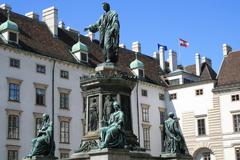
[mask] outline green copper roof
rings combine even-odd
[[[136,59],[134,61],[130,63],[130,69],[140,68],[144,68],[144,65],[140,60]]]
[[[84,44],[79,41],[77,43],[72,46],[72,53],[74,53],[78,51],[88,52],[88,47]]]
[[[1,32],[7,29],[10,30],[14,31],[19,32],[18,27],[16,23],[9,20],[7,20],[7,21],[1,24],[0,27],[0,32]]]

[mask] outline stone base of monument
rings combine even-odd
[[[98,64],[96,68],[95,69],[96,72],[110,70],[114,70],[116,66],[114,65],[115,64],[110,62],[106,63],[107,62],[99,64]]]
[[[103,149],[101,150],[94,150],[87,152],[76,153],[71,156],[71,158],[66,159],[69,160],[159,160],[162,158],[158,157],[153,157],[149,154],[144,152],[132,151],[134,152],[124,149]]]
[[[190,155],[176,154],[166,153],[162,153],[161,155],[161,159],[166,160],[193,160],[192,156]]]
[[[44,156],[34,156],[31,158],[23,158],[23,160],[55,160],[59,158],[56,157],[52,157],[46,156],[48,157]]]

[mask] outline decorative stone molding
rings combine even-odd
[[[23,111],[22,110],[18,110],[6,108],[5,110],[7,113],[7,115],[14,115],[21,116],[21,114]]]
[[[22,146],[16,145],[6,144],[7,151],[8,150],[19,150],[21,147]]]
[[[69,89],[58,87],[59,92],[61,93],[65,93],[70,94],[72,90],[70,89]]]
[[[7,81],[8,83],[12,83],[16,84],[21,85],[21,84],[23,80],[20,80],[15,78],[7,77]]]
[[[150,128],[152,125],[150,123],[142,122],[142,127],[145,128]]]
[[[145,109],[149,109],[150,107],[150,105],[145,104],[141,103],[141,107]]]
[[[58,148],[59,152],[64,153],[68,153],[72,150],[71,149],[65,148],[59,148],[59,150]]]
[[[144,81],[138,80],[140,85],[142,85],[148,87],[157,88],[163,90],[162,92],[164,92],[161,94],[165,94],[164,93],[165,88],[162,86],[154,84]]]
[[[230,111],[230,113],[235,114],[240,113],[240,110],[234,110]]]
[[[59,121],[65,121],[70,122],[72,118],[73,117],[60,116],[58,116]]]
[[[47,89],[48,87],[48,85],[46,84],[34,82],[33,85],[34,83],[35,88]]]
[[[34,118],[42,118],[42,115],[45,113],[34,112],[33,111]]]
[[[207,117],[207,114],[203,114],[199,115],[195,115],[195,118],[203,118]]]
[[[159,111],[162,112],[166,112],[166,108],[160,107],[158,107]]]

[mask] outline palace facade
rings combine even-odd
[[[46,111],[54,121],[54,135],[56,146],[56,156],[60,158],[68,157],[77,150],[85,133],[84,126],[84,106],[80,82],[82,77],[94,74],[96,65],[103,62],[103,56],[93,33],[78,36],[79,32],[65,26],[63,21],[58,21],[58,10],[53,6],[42,11],[42,20],[39,19],[39,15],[33,12],[22,15],[14,12],[9,5],[3,4],[0,9],[0,112],[0,154],[4,159],[13,160],[20,160],[31,151],[31,140],[36,136],[37,130],[41,127],[42,115]],[[177,64],[177,53],[172,50],[168,50],[168,60],[165,61],[166,52],[160,46],[160,50],[151,57],[141,53],[141,46],[140,42],[133,42],[131,50],[120,44],[119,59],[116,65],[124,72],[137,77],[137,83],[131,94],[131,108],[132,126],[134,133],[137,137],[141,147],[145,148],[147,152],[154,156],[160,156],[162,149],[162,131],[164,121],[167,117],[168,112],[174,112],[184,136],[190,154],[197,160],[226,160],[233,159],[240,160],[240,51],[233,51],[229,45],[223,44],[223,53],[218,55],[224,57],[218,72],[213,71],[211,60],[196,53],[193,65],[181,66]]]

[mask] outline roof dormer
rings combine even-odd
[[[7,21],[6,21],[0,25],[0,34],[4,37],[7,42],[13,42],[17,44],[18,44],[19,32],[18,25],[14,22],[10,20],[10,10],[8,10],[7,13],[8,18]]]
[[[72,53],[77,60],[80,61],[84,62],[88,62],[88,48],[85,44],[81,43],[80,39],[80,35],[78,35],[78,42],[72,46]]]
[[[142,63],[139,59],[138,61],[137,53],[138,55],[137,51],[135,54],[136,56],[135,60],[130,63],[130,68],[134,74],[138,77],[142,77],[142,79],[145,75],[144,74],[144,66],[143,61]]]

